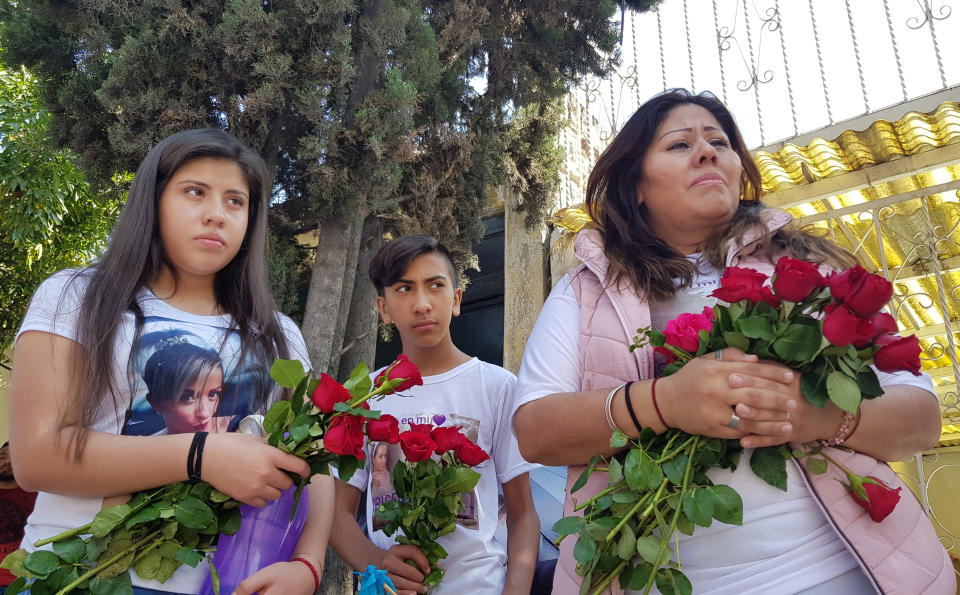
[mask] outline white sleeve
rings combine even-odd
[[[17,333],[15,340],[24,333],[30,331],[39,331],[57,335],[76,341],[77,337],[76,325],[86,288],[89,282],[89,275],[86,271],[68,270],[60,271],[44,280],[34,293],[22,324]]]
[[[540,466],[526,461],[521,455],[511,419],[515,409],[514,402],[516,391],[516,377],[508,373],[507,381],[501,384],[494,404],[493,437],[492,452],[498,480],[502,485],[520,475]]]
[[[580,306],[576,299],[568,276],[564,276],[554,288],[544,305],[526,344],[518,377],[517,396],[514,403],[516,407],[552,394],[581,391],[581,361],[579,349]]]
[[[906,371],[902,371],[889,373],[878,370],[872,366],[876,373],[881,387],[900,385],[906,385],[913,386],[928,391],[937,398],[934,389],[931,377],[924,373],[918,376]]]

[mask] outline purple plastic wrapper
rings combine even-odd
[[[236,535],[221,535],[217,549],[213,556],[213,562],[220,576],[220,595],[229,595],[240,582],[266,566],[281,561],[289,561],[293,553],[306,519],[309,506],[308,487],[303,490],[293,521],[290,517],[296,485],[282,492],[281,497],[261,508],[245,505],[240,506],[242,518],[241,528]],[[199,595],[215,595],[209,574],[200,590]]]

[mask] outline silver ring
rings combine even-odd
[[[722,356],[723,350],[721,349],[715,352],[715,359],[719,361],[723,361],[723,354]]]
[[[739,425],[741,420],[739,416],[733,410],[730,421],[728,422],[728,426],[733,429],[737,429]]]

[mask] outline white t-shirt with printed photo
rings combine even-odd
[[[465,434],[492,457],[475,468],[482,475],[473,493],[464,495],[465,509],[458,517],[456,531],[437,540],[449,555],[438,564],[447,572],[440,584],[431,589],[431,594],[500,593],[506,577],[506,545],[495,538],[498,521],[500,485],[536,467],[521,457],[510,419],[514,408],[515,376],[505,369],[474,358],[444,373],[423,378],[424,385],[414,387],[400,395],[392,395],[371,403],[371,408],[397,417],[401,431],[409,429],[409,423],[425,423],[440,426],[461,426]],[[374,443],[367,446],[366,464],[353,475],[348,483],[360,490],[367,489],[366,507],[367,533],[377,547],[387,549],[396,543],[394,536],[388,537],[382,531],[385,522],[375,517],[375,509],[380,503],[397,497],[390,479],[393,467],[403,455],[399,444]]]
[[[147,400],[148,393],[166,391],[196,382],[197,378],[187,379],[185,373],[213,374],[221,381],[214,416],[207,431],[234,431],[240,420],[253,412],[255,396],[271,390],[270,402],[280,395],[269,376],[270,362],[255,361],[248,355],[241,360],[240,337],[230,329],[231,316],[201,316],[175,309],[144,288],[135,297],[145,319],[139,338],[134,342],[135,319],[131,311],[123,314],[114,342],[113,386],[117,387],[117,405],[106,395],[90,429],[115,434],[146,436],[184,432],[175,416],[165,416]],[[46,279],[36,291],[17,336],[29,331],[39,331],[77,340],[77,319],[82,300],[92,274],[90,270],[64,270]],[[26,526],[22,547],[31,551],[33,542],[88,523],[101,508],[102,498],[83,498],[40,492]],[[136,586],[180,593],[197,593],[208,573],[207,564],[204,560],[195,568],[183,565],[164,583],[142,579],[131,572],[132,583]],[[309,357],[300,331],[288,317],[278,313],[277,318],[286,339],[290,358],[300,360],[309,369]]]

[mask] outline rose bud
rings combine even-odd
[[[430,424],[425,424],[409,423],[409,431],[426,435],[427,437],[431,437],[434,426]]]
[[[451,427],[438,427],[433,429],[431,436],[437,446],[435,452],[439,455],[449,451],[454,451],[461,444],[469,440],[461,431],[460,425]]]
[[[408,389],[414,386],[422,385],[423,381],[420,373],[418,367],[409,360],[406,355],[400,354],[393,364],[383,371],[375,378],[374,385],[378,387],[386,380],[405,379],[404,381],[395,387],[389,392],[383,394],[390,394]]]
[[[876,337],[874,343],[880,347],[874,354],[874,365],[880,370],[885,372],[908,371],[916,375],[920,375],[921,365],[920,357],[921,351],[919,340],[915,334],[903,337],[897,334],[885,334]]]
[[[857,481],[851,477],[856,483],[848,488],[855,502],[868,511],[872,520],[879,523],[892,512],[900,499],[900,487],[894,489],[888,486],[877,477],[859,477],[859,483],[867,495],[867,499],[862,498],[855,489]]]
[[[827,281],[819,271],[817,265],[806,261],[788,257],[782,257],[777,263],[772,283],[774,291],[778,297],[794,302],[799,302],[805,299],[812,293],[821,289],[827,285]]]
[[[870,317],[880,311],[891,299],[893,290],[892,284],[886,279],[881,276],[872,274],[858,265],[850,269],[837,273],[831,274],[828,281],[832,297],[836,300],[843,303],[858,316],[862,318]]]
[[[431,457],[436,448],[436,443],[431,439],[429,435],[417,432],[409,431],[400,434],[399,438],[402,450],[408,462],[417,462],[425,460]]]
[[[898,325],[895,319],[889,314],[885,312],[880,312],[869,319],[873,330],[874,337],[884,334],[893,333],[898,333],[899,331]]]
[[[858,317],[843,304],[829,304],[825,309],[825,315],[823,321],[823,336],[833,344],[838,346],[855,345],[864,345],[870,341],[873,335],[873,328],[869,321]]]
[[[399,440],[399,422],[394,416],[387,414],[381,414],[380,419],[368,419],[366,425],[366,433],[370,440],[381,442],[387,442],[391,444],[396,444]]]
[[[471,466],[475,466],[489,459],[489,455],[479,446],[469,441],[467,441],[458,446],[456,453],[457,457],[465,464]]]
[[[348,402],[351,398],[349,391],[343,386],[326,373],[322,373],[319,384],[318,384],[311,397],[313,404],[324,413],[330,413],[334,411],[334,405],[339,402]]]
[[[352,455],[360,459],[364,459],[363,447],[365,442],[363,431],[364,418],[356,415],[338,415],[332,419],[323,439],[324,448],[331,452],[342,455]]]

